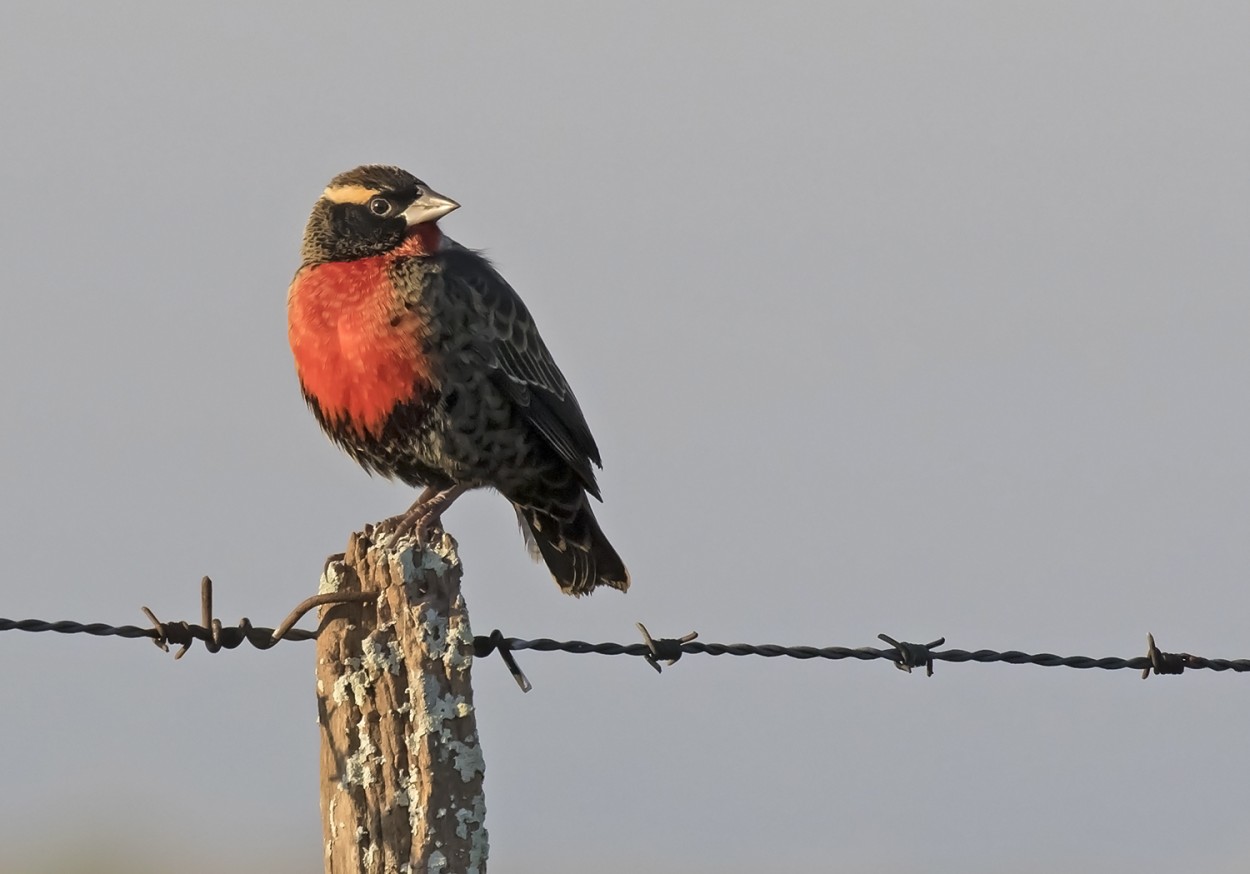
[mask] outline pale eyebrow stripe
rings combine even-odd
[[[365,204],[373,197],[379,194],[379,190],[352,184],[327,187],[323,193],[323,198],[333,203]]]

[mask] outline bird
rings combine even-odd
[[[603,461],[579,404],[520,297],[482,253],[461,245],[443,233],[438,221],[461,205],[396,166],[369,164],[335,175],[316,202],[304,230],[300,265],[288,289],[288,337],[303,398],[327,436],[368,472],[424,489],[408,511],[382,523],[397,532],[410,531],[423,543],[441,526],[441,515],[464,491],[493,488],[512,504],[531,557],[544,562],[562,591],[580,597],[601,586],[626,591],[631,576],[596,519],[588,498],[602,499],[594,471]]]

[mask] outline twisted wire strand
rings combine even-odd
[[[66,634],[86,634],[96,636],[116,636],[126,638],[154,638],[157,634],[156,629],[129,625],[119,626],[112,626],[105,623],[92,623],[86,624],[68,620],[51,622],[33,619],[15,620],[0,618],[0,631],[16,630],[32,632],[43,632],[48,631]]]
[[[1046,667],[1142,671],[1143,678],[1153,674],[1181,674],[1186,668],[1239,673],[1250,671],[1250,659],[1211,659],[1186,653],[1160,652],[1149,634],[1147,655],[1132,658],[1072,656],[1017,651],[938,649],[944,638],[926,644],[906,643],[880,634],[881,639],[894,645],[889,648],[731,643],[727,644],[697,641],[693,632],[681,638],[653,638],[640,623],[644,642],[627,644],[544,638],[529,639],[506,637],[499,631],[474,639],[475,653],[482,658],[497,651],[524,691],[530,686],[511,653],[520,651],[553,652],[643,657],[659,672],[661,660],[670,665],[685,655],[784,657],[802,660],[888,660],[905,672],[921,666],[931,675],[934,662],[1030,664]],[[313,640],[320,631],[294,628],[294,624],[313,607],[325,604],[370,600],[370,596],[320,595],[303,601],[277,629],[254,626],[244,617],[236,626],[224,626],[212,616],[211,582],[206,577],[203,584],[203,623],[161,622],[146,608],[152,627],[68,621],[16,620],[0,618],[0,631],[48,632],[151,639],[164,650],[171,644],[181,647],[175,657],[181,657],[197,639],[211,652],[239,647],[245,641],[259,649],[268,649],[283,640]]]
[[[256,627],[245,616],[234,626],[225,626],[213,616],[213,583],[207,575],[201,581],[201,624],[195,624],[183,621],[164,623],[146,606],[141,609],[151,622],[151,627],[127,626],[113,626],[103,623],[84,624],[72,621],[12,620],[0,618],[0,631],[15,630],[69,634],[81,633],[97,636],[117,636],[125,638],[149,638],[165,652],[171,644],[179,646],[175,659],[181,658],[196,640],[202,641],[209,652],[236,648],[246,641],[258,649],[268,649],[283,640],[314,640],[320,632],[293,628],[295,623],[317,606],[376,600],[375,595],[368,593],[324,593],[309,597],[296,606],[277,628]]]
[[[900,655],[898,648],[788,646],[765,644],[691,642],[679,645],[682,655],[694,654],[775,657],[785,657],[803,660],[814,659],[839,660],[848,659],[867,660],[884,659],[898,663]],[[1149,656],[1126,658],[1114,657],[1060,656],[1049,653],[1032,654],[1014,650],[1005,651],[948,649],[929,651],[932,660],[956,663],[974,662],[983,663],[1033,664],[1046,667],[1095,668],[1110,670],[1128,669],[1139,670],[1153,666]],[[645,644],[593,643],[578,640],[560,641],[548,638],[526,639],[504,638],[512,650],[554,651],[584,654],[645,656],[651,654]],[[1241,672],[1250,671],[1250,659],[1211,659],[1185,654],[1185,668]]]

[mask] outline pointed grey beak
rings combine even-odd
[[[461,206],[455,201],[431,190],[426,189],[401,215],[409,226],[436,220]]]

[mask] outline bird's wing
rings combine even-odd
[[[478,346],[491,372],[491,377],[519,408],[526,419],[572,469],[590,494],[600,497],[591,464],[602,467],[599,451],[574,394],[541,338],[532,318],[519,296],[482,254],[455,244],[444,250],[444,280],[457,285],[476,303],[482,329],[478,334]]]

